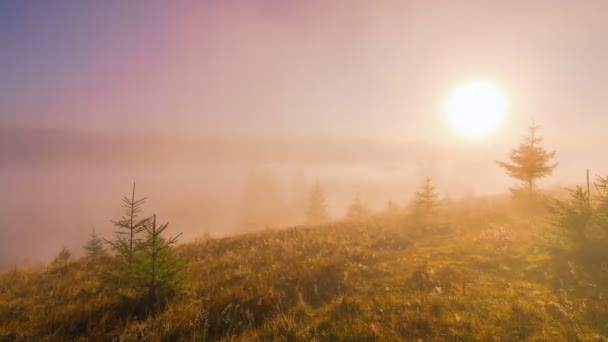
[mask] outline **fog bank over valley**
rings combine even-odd
[[[6,267],[19,262],[35,262],[47,260],[65,246],[79,253],[81,244],[94,227],[102,235],[109,236],[114,229],[111,222],[122,215],[121,198],[129,194],[133,180],[137,183],[137,195],[148,197],[145,213],[155,213],[177,231],[184,231],[183,242],[209,234],[219,236],[246,231],[243,216],[247,211],[263,212],[259,225],[275,228],[303,224],[306,199],[313,184],[318,181],[326,193],[330,213],[333,218],[341,218],[356,195],[374,210],[382,210],[389,199],[403,206],[408,204],[421,179],[428,175],[433,177],[442,195],[452,198],[500,193],[513,184],[492,162],[503,153],[494,147],[478,147],[465,153],[458,148],[420,143],[391,144],[365,139],[326,137],[200,137],[144,132],[94,133],[86,131],[13,128],[2,130],[0,137],[0,182],[4,194],[0,211],[0,265]],[[546,184],[556,187],[576,180],[578,170],[574,169],[569,180],[567,172],[561,172],[561,179],[551,178]],[[567,170],[567,165],[561,165],[560,170]]]

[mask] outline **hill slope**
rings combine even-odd
[[[147,314],[135,303],[116,298],[102,283],[103,263],[80,259],[65,265],[17,270],[0,275],[0,340],[166,340],[257,340],[328,341],[341,340],[360,341],[419,340],[446,341],[595,340],[608,333],[608,302],[603,295],[605,284],[586,286],[582,271],[555,267],[560,264],[539,250],[539,222],[514,218],[508,207],[482,209],[453,208],[440,214],[443,222],[423,231],[400,214],[379,215],[362,222],[341,222],[315,227],[299,227],[278,231],[268,231],[221,239],[213,239],[180,246],[179,253],[190,257],[190,284],[185,292],[177,296],[158,314]]]

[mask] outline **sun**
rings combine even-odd
[[[479,81],[466,84],[459,87],[453,90],[448,99],[446,105],[446,113],[449,124],[456,131],[461,134],[469,136],[478,136],[490,133],[497,129],[504,120],[507,112],[507,100],[503,91],[493,84],[488,82]]]

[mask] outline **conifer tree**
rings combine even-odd
[[[124,213],[122,217],[119,221],[113,221],[116,228],[114,240],[105,240],[111,247],[115,254],[115,258],[112,259],[112,267],[109,267],[104,275],[108,285],[119,288],[128,289],[138,288],[140,282],[136,270],[135,263],[139,253],[138,246],[144,229],[144,225],[149,221],[149,218],[140,219],[139,215],[145,202],[146,198],[136,199],[135,190],[135,184],[134,182],[130,198],[125,196],[122,200],[123,201]]]
[[[150,220],[146,221],[143,225],[143,232],[146,237],[137,243],[139,252],[135,260],[134,271],[136,275],[137,283],[137,287],[145,292],[155,302],[159,300],[161,296],[179,289],[185,284],[186,276],[185,270],[186,264],[185,260],[174,255],[174,246],[178,241],[180,233],[174,237],[165,238],[164,233],[168,227],[168,223],[157,225],[155,214]]]
[[[68,248],[64,247],[63,247],[53,261],[52,264],[56,266],[64,266],[68,263],[72,256],[72,254]]]
[[[145,199],[135,199],[135,190],[130,198],[124,198],[126,212],[121,221],[115,223],[120,229],[116,231],[116,239],[109,242],[116,252],[116,257],[112,259],[113,264],[104,275],[108,285],[125,290],[123,294],[132,295],[143,295],[142,299],[150,300],[147,304],[159,304],[159,300],[163,299],[180,288],[185,284],[185,269],[186,263],[185,259],[178,257],[174,254],[174,244],[176,244],[181,233],[174,237],[165,238],[164,235],[169,223],[158,226],[156,220],[156,215],[141,219],[137,216],[141,211],[141,207]]]
[[[550,208],[551,218],[553,229],[549,231],[547,237],[551,247],[555,250],[567,250],[571,251],[583,247],[593,226],[596,224],[594,209],[590,200],[590,194],[579,185],[574,189],[568,189],[570,193],[570,199],[566,201],[556,200]]]
[[[430,177],[426,177],[423,185],[421,191],[415,192],[414,206],[416,210],[420,213],[425,214],[429,214],[438,206],[439,202],[439,194],[435,190],[434,186],[432,185],[432,181]]]
[[[327,207],[324,193],[321,188],[317,182],[313,187],[308,201],[308,208],[306,214],[306,220],[307,224],[318,224],[326,222],[330,219],[327,211]]]
[[[599,225],[602,230],[608,235],[608,177],[604,177],[598,176],[594,182],[597,193],[596,199],[597,205],[597,216]]]
[[[125,196],[123,200],[125,212],[122,218],[118,221],[113,221],[114,225],[119,229],[116,232],[116,239],[113,241],[106,240],[111,246],[113,250],[127,260],[130,265],[133,261],[135,250],[138,242],[138,235],[142,230],[146,219],[140,220],[139,215],[146,200],[146,198],[136,199],[135,194],[135,183],[133,183],[132,193],[130,198]]]
[[[87,242],[84,247],[83,247],[87,256],[94,258],[103,256],[108,255],[104,245],[104,241],[97,235],[94,228]]]
[[[558,164],[550,162],[555,156],[555,151],[548,151],[539,145],[543,139],[536,134],[540,126],[533,125],[529,127],[529,133],[516,149],[512,150],[509,157],[510,162],[496,161],[500,167],[505,169],[507,174],[511,177],[523,182],[525,185],[529,194],[533,192],[536,180],[551,175],[553,171]]]

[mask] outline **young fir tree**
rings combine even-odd
[[[159,304],[159,301],[178,289],[185,284],[185,260],[174,255],[174,245],[181,233],[175,237],[165,238],[164,233],[169,224],[158,226],[156,222],[156,216],[139,219],[138,215],[141,211],[141,207],[145,199],[135,199],[135,192],[133,191],[132,197],[123,199],[126,209],[126,213],[122,220],[115,224],[122,229],[116,231],[116,239],[109,242],[116,253],[112,266],[104,275],[108,285],[124,290],[126,295],[142,295],[149,300],[148,304]]]
[[[108,255],[104,245],[104,241],[97,235],[94,228],[87,242],[83,247],[87,256],[93,258],[102,257]]]
[[[578,185],[574,190],[568,189],[571,195],[570,199],[566,201],[555,200],[550,209],[552,225],[553,229],[549,230],[547,237],[549,244],[553,251],[573,251],[582,248],[587,240],[588,234],[592,231],[595,224],[595,211],[590,200],[590,194]]]
[[[347,219],[354,220],[359,220],[363,219],[367,217],[371,214],[371,210],[369,208],[365,203],[360,200],[359,196],[355,196],[354,200],[350,205],[347,212]]]
[[[113,250],[130,264],[132,263],[136,250],[135,251],[138,241],[138,235],[143,229],[143,225],[146,219],[142,220],[139,219],[139,215],[146,200],[146,198],[136,199],[135,194],[135,183],[133,183],[132,193],[130,198],[125,196],[123,200],[125,212],[122,218],[118,221],[113,221],[114,225],[119,229],[116,232],[116,237],[114,241],[105,240],[111,245]]]
[[[327,207],[324,193],[318,183],[315,183],[310,194],[308,202],[308,206],[306,214],[306,220],[307,224],[313,225],[323,223],[329,221],[329,216],[327,211]]]
[[[108,243],[115,254],[115,258],[112,259],[112,266],[107,269],[104,275],[107,285],[119,289],[123,289],[128,290],[137,288],[139,283],[138,277],[136,271],[135,263],[139,253],[138,247],[145,225],[150,218],[139,219],[139,216],[146,198],[136,199],[135,190],[135,183],[133,183],[132,193],[130,198],[125,196],[122,201],[125,211],[122,217],[119,221],[113,221],[114,225],[117,227],[114,240],[104,240]]]
[[[435,190],[430,177],[426,177],[423,185],[421,190],[415,193],[414,203],[414,207],[417,212],[421,214],[427,215],[431,213],[439,204],[439,194]]]
[[[174,250],[174,244],[176,244],[181,233],[174,237],[164,238],[165,231],[168,227],[168,223],[161,225],[157,225],[155,214],[151,220],[146,221],[143,225],[143,232],[145,237],[137,243],[139,252],[134,260],[134,270],[137,281],[136,287],[145,293],[152,301],[157,302],[163,297],[178,290],[183,287],[186,281],[186,264],[185,260],[175,255]]]
[[[599,177],[599,175],[594,183],[597,191],[596,201],[596,215],[599,227],[604,233],[608,238],[608,177]]]
[[[52,263],[55,266],[63,266],[67,265],[72,256],[72,254],[69,249],[68,249],[64,246],[55,258]]]
[[[516,149],[512,150],[509,158],[510,162],[497,161],[498,165],[506,170],[506,173],[511,177],[523,182],[525,185],[529,195],[533,192],[536,180],[551,175],[553,171],[558,164],[550,162],[555,156],[555,151],[549,152],[539,145],[543,139],[536,134],[540,126],[533,125],[529,127],[529,135],[525,137],[523,141]]]

